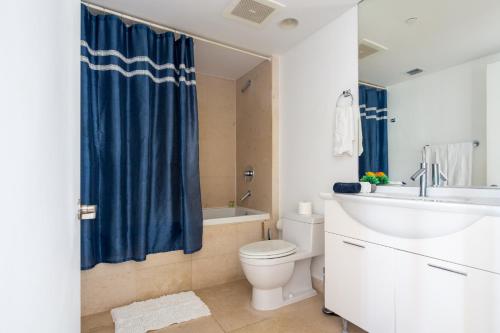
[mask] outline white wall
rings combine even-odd
[[[500,186],[500,132],[499,128],[500,120],[500,61],[493,64],[489,64],[487,68],[487,114],[486,118],[487,122],[487,173],[487,181],[489,185],[494,184]]]
[[[79,193],[79,119],[80,115],[79,94],[79,75],[80,3],[75,0],[47,0],[43,1],[3,1],[2,6],[2,18],[0,22],[0,32],[2,73],[0,79],[0,210],[1,214],[0,249],[1,272],[0,277],[0,332],[36,332],[47,333],[80,332],[79,237],[79,224],[76,220],[76,203]]]
[[[388,112],[390,118],[395,117],[397,122],[388,124],[389,146],[389,172],[391,180],[403,180],[411,184],[413,183],[409,178],[418,167],[421,157],[422,147],[427,144],[439,144],[477,140],[481,143],[479,147],[474,149],[473,170],[473,185],[486,185],[486,64],[500,60],[500,54],[476,60],[444,70],[426,75],[388,87]]]
[[[357,157],[333,157],[333,137],[334,113],[337,96],[344,90],[351,89],[357,101],[357,82],[358,78],[357,47],[357,8],[353,8],[330,24],[308,38],[280,57],[280,140],[280,215],[287,211],[295,210],[299,201],[312,201],[314,212],[322,214],[324,210],[324,203],[319,197],[319,192],[330,192],[335,181],[354,181],[357,177]],[[316,261],[313,266],[313,275],[320,279],[322,272],[322,261]]]

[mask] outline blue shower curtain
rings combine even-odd
[[[97,204],[97,219],[81,221],[81,269],[89,269],[99,263],[115,263],[130,260],[144,260],[147,254],[183,249],[186,254],[200,250],[202,239],[202,216],[198,156],[198,126],[195,71],[192,39],[181,36],[176,41],[173,33],[158,34],[143,25],[126,26],[118,17],[107,15],[93,15],[82,5],[81,18],[81,191],[82,204]]]
[[[368,171],[376,172],[381,171],[388,174],[388,146],[387,123],[387,91],[383,89],[378,89],[363,85],[359,85],[359,99],[363,139],[363,153],[359,158],[359,176],[360,178]]]

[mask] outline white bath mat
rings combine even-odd
[[[193,292],[189,291],[171,295],[163,296],[158,298],[140,302],[135,302],[129,305],[110,310],[115,326],[115,333],[144,333],[151,330],[157,330],[175,324],[210,315],[210,310],[202,300]]]

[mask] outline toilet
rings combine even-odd
[[[311,273],[311,258],[324,254],[324,220],[322,215],[302,215],[295,213],[287,213],[281,221],[283,240],[267,240],[248,244],[241,247],[239,253],[242,266],[245,276],[253,288],[251,305],[258,310],[272,310],[317,295],[316,291],[312,288]]]

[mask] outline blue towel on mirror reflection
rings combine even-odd
[[[333,191],[336,193],[360,193],[362,187],[360,183],[343,183],[337,182],[339,183],[335,183],[333,187]]]

